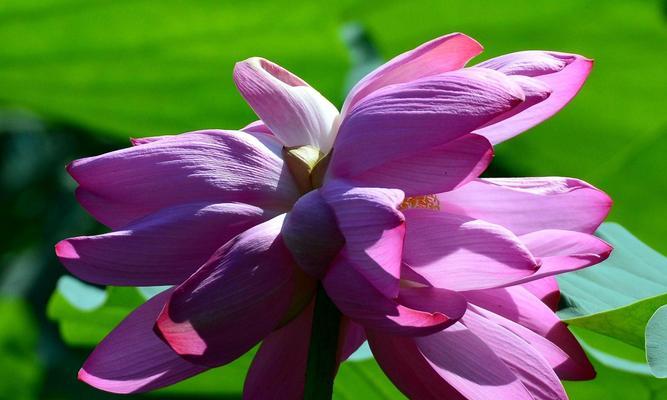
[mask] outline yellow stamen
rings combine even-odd
[[[400,210],[411,209],[419,209],[440,210],[440,203],[438,197],[434,194],[429,195],[410,197],[406,197],[399,207]]]

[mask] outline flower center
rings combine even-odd
[[[283,158],[294,179],[297,186],[303,195],[306,193],[321,186],[329,161],[331,152],[326,155],[317,148],[309,145],[286,148],[288,147],[283,147]]]
[[[399,210],[414,209],[426,209],[440,211],[440,203],[438,197],[434,194],[429,195],[409,197],[406,197],[403,202],[399,206]]]

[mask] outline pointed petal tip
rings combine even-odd
[[[70,241],[70,239],[64,239],[59,242],[54,246],[55,250],[56,256],[61,259],[78,259],[79,256],[75,248]]]

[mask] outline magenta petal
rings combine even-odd
[[[256,226],[241,234],[219,249],[210,260],[186,281],[176,288],[157,321],[156,329],[175,352],[196,363],[211,366],[226,364],[248,351],[275,328],[287,312],[293,295],[294,285],[293,279],[294,262],[280,236],[284,214],[271,220]]]
[[[341,181],[329,181],[320,191],[322,196],[332,208],[338,222],[338,226],[345,239],[346,256],[352,265],[376,288],[387,297],[394,298],[398,294],[404,232],[404,216],[397,208],[402,203],[404,196],[401,190],[355,187]]]
[[[184,203],[204,202],[209,203],[240,202],[267,208],[288,209],[298,196],[298,191],[281,159],[266,145],[247,133],[232,131],[199,131],[175,136],[94,157],[74,161],[67,169],[80,186],[77,190],[77,196],[82,205],[101,222],[115,229],[164,208]]]
[[[592,379],[595,375],[593,368],[577,340],[554,312],[524,288],[520,286],[469,292],[464,293],[468,301],[505,319],[495,318],[496,322],[504,326],[523,338],[540,352],[544,356],[561,379]],[[532,335],[525,330],[529,330],[540,336]],[[512,320],[517,324],[510,324]]]
[[[479,135],[469,134],[447,143],[401,159],[396,159],[377,166],[357,176],[353,180],[362,185],[400,189],[405,192],[406,196],[417,196],[449,191],[478,177],[486,168],[493,158],[493,148],[486,138]]]
[[[249,124],[242,128],[241,129],[242,131],[250,133],[263,133],[269,135],[273,135],[273,134],[268,126],[261,120],[257,120]]]
[[[593,233],[608,214],[612,200],[602,191],[578,179],[554,177],[544,178],[500,178],[475,180],[450,192],[438,194],[442,209],[501,225],[518,235],[545,229],[560,229]]]
[[[251,58],[245,61],[237,63],[234,69],[234,80],[241,94],[274,135],[280,139],[285,146],[290,147],[311,145],[327,153],[332,147],[338,116],[338,110],[318,92],[301,79],[276,64],[261,58]]]
[[[353,109],[359,101],[373,92],[388,85],[406,82],[463,68],[467,62],[482,51],[482,46],[472,38],[460,33],[454,33],[431,40],[412,50],[395,57],[367,75],[352,88],[343,107],[344,113]]]
[[[185,204],[163,209],[126,226],[122,230],[96,236],[78,237],[63,240],[56,245],[56,254],[69,271],[80,278],[97,284],[145,286],[180,284],[198,269],[221,245],[245,230],[271,217],[271,214],[257,207],[238,203],[226,203],[224,204]]]
[[[493,351],[521,381],[534,400],[567,400],[568,398],[562,385],[549,363],[537,349],[532,347],[530,342],[526,343],[525,338],[521,337],[498,322],[499,317],[472,306],[461,321],[467,328],[486,343]]]
[[[521,87],[506,75],[492,70],[477,68],[469,68],[382,88],[364,99],[344,118],[339,130],[330,165],[330,175],[334,177],[345,177],[354,178],[380,165],[410,157],[417,158],[421,153],[445,144],[469,133],[499,115],[521,104],[525,98]]]
[[[493,343],[488,344],[462,323],[458,322],[447,329],[432,335],[420,337],[414,339],[420,352],[435,372],[444,379],[467,399],[518,399],[533,400],[531,395],[516,375],[494,351],[492,347]]]
[[[206,367],[195,365],[181,358],[156,336],[152,329],[156,319],[172,290],[168,290],[152,298],[129,315],[95,348],[79,372],[79,379],[98,389],[110,392],[123,394],[145,392],[173,384],[189,377],[205,371]]]
[[[540,268],[532,275],[515,283],[521,283],[583,268],[593,265],[605,260],[611,253],[612,247],[604,241],[594,236],[585,233],[561,230],[544,230],[521,235],[520,239],[540,262]]]
[[[466,398],[450,385],[431,366],[420,352],[413,338],[388,335],[383,333],[368,331],[369,343],[374,357],[384,372],[401,392],[411,399],[428,400],[439,400],[443,399],[454,400],[465,400]]]
[[[246,376],[243,392],[243,400],[288,399],[299,399],[303,398],[307,360],[311,329],[313,308],[312,304],[296,318],[291,321],[285,326],[273,332],[264,339],[257,353],[254,358]]]
[[[293,208],[286,216],[282,231],[282,237],[299,267],[314,278],[321,279],[329,266],[343,246],[345,241],[338,227],[334,212],[322,197],[319,190],[314,190],[301,197],[296,203]]]
[[[486,61],[477,65],[477,67],[492,68],[509,75],[521,75],[535,78],[543,82],[551,89],[552,93],[549,98],[530,107],[517,114],[496,123],[474,131],[486,137],[494,144],[504,141],[536,125],[552,116],[563,108],[576,95],[583,85],[593,66],[593,61],[575,54],[538,51],[525,51],[506,55]]]
[[[456,321],[465,312],[466,306],[464,298],[456,292],[443,289],[429,288],[401,288],[397,298],[391,299],[384,296],[367,281],[349,262],[343,253],[329,270],[323,281],[324,286],[328,294],[343,314],[361,324],[366,328],[399,335],[420,335],[429,334],[440,330]]]
[[[409,209],[404,211],[406,222],[406,235],[404,251],[404,263],[431,285],[454,290],[468,290],[502,286],[534,274],[537,269],[537,262],[519,239],[508,230],[498,225],[445,212],[419,209]]]
[[[554,276],[550,276],[544,278],[527,282],[521,285],[524,288],[538,298],[550,308],[554,311],[558,310],[558,307],[560,299],[560,292],[558,282]]]

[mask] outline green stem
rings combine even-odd
[[[333,385],[336,367],[336,358],[341,314],[323,289],[322,285],[318,283],[311,333],[307,364],[304,396],[304,400],[327,400],[332,398]]]

